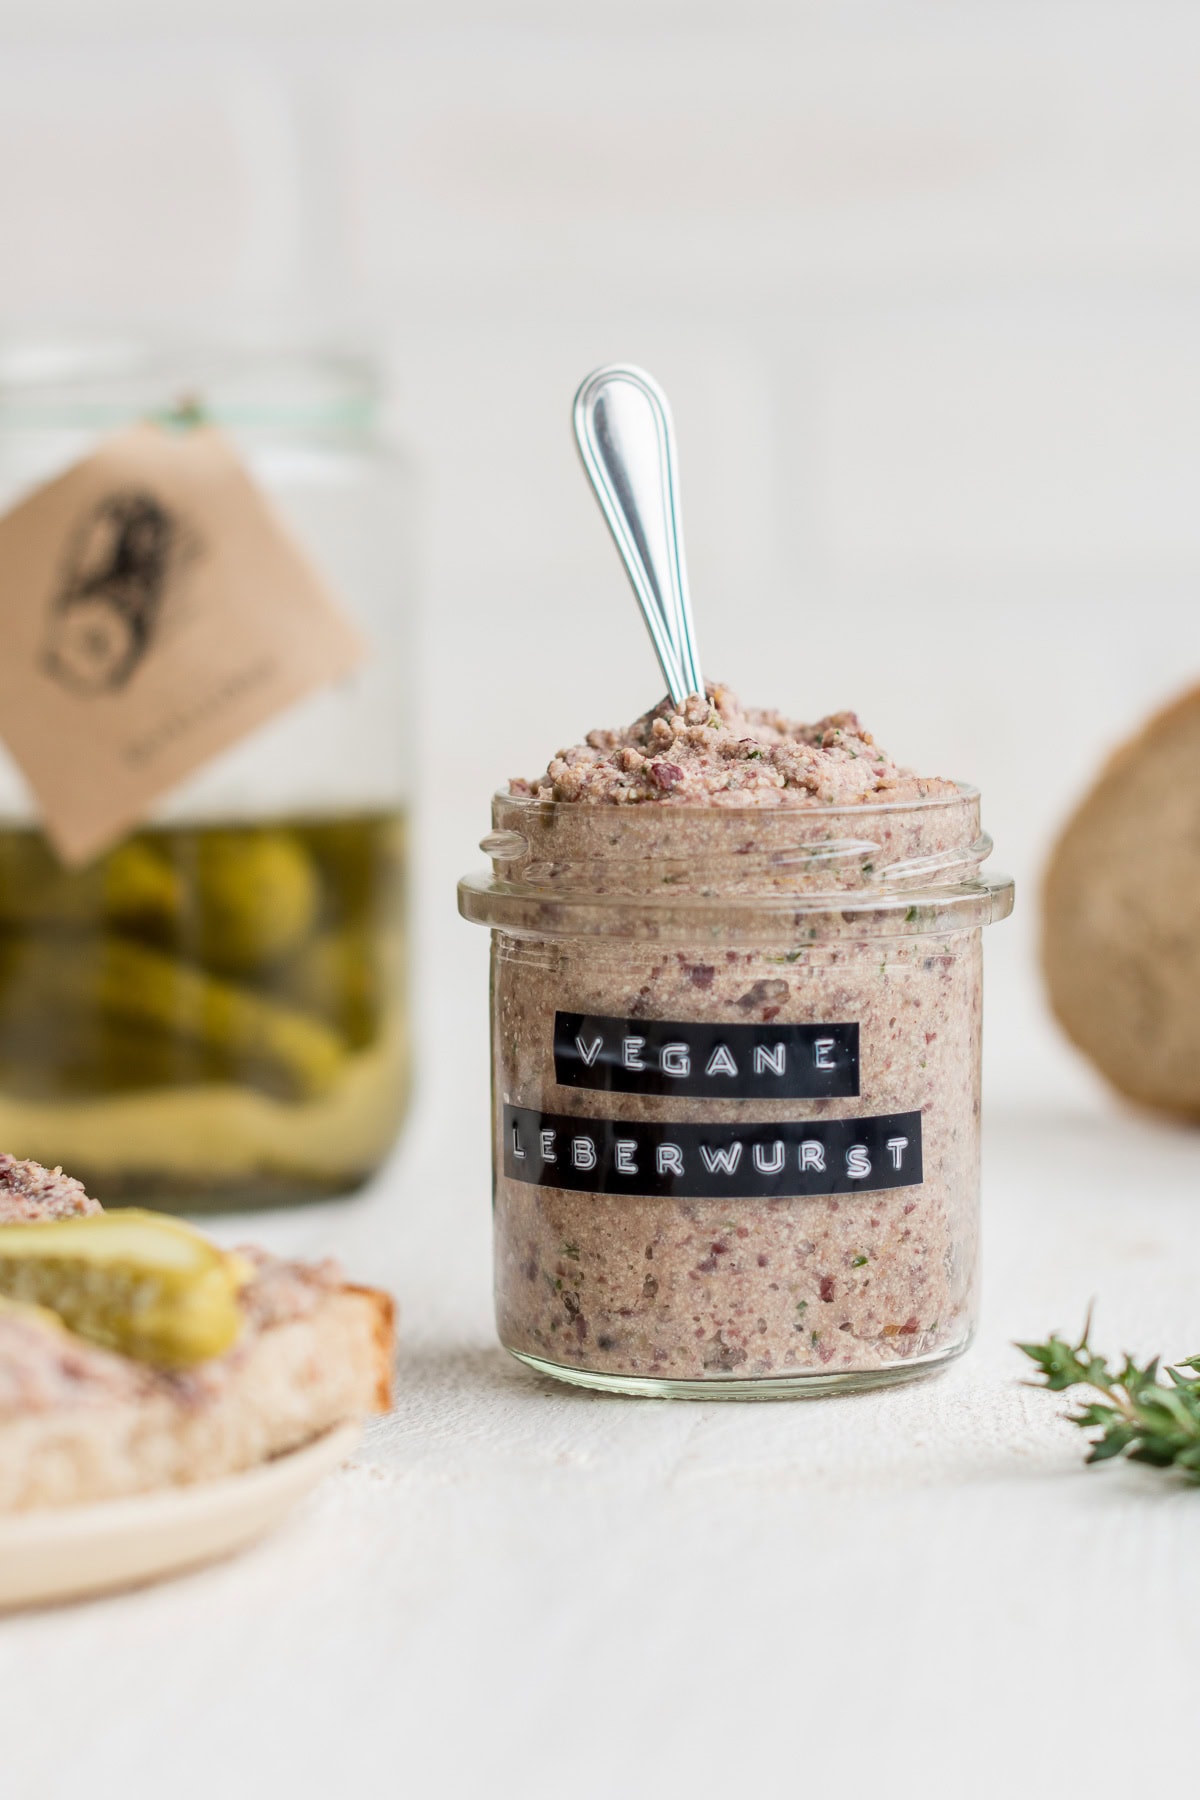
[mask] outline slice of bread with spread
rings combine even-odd
[[[1118,1090],[1137,1102],[1187,1119],[1200,1120],[1200,689],[1193,690],[1153,717],[1141,732],[1113,755],[1063,831],[1052,854],[1043,890],[1043,967],[1053,1010],[1067,1033]]]
[[[213,1478],[253,1466],[309,1441],[338,1424],[388,1409],[394,1346],[393,1306],[386,1293],[347,1284],[334,1263],[294,1263],[252,1248],[222,1254],[190,1234],[235,1271],[236,1335],[223,1353],[171,1367],[113,1348],[87,1326],[72,1330],[46,1297],[45,1260],[38,1304],[27,1304],[10,1274],[0,1286],[0,1511],[70,1505]],[[117,1221],[132,1215],[105,1214],[69,1176],[0,1156],[0,1266],[7,1269],[4,1226],[14,1226],[12,1245],[29,1236],[22,1228],[51,1220],[76,1242],[79,1219]],[[167,1232],[188,1233],[174,1221],[161,1221]]]

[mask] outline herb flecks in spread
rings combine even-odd
[[[678,708],[668,699],[624,730],[593,730],[583,744],[561,750],[537,781],[512,781],[510,792],[543,800],[617,804],[641,803],[743,807],[844,805],[926,797],[955,791],[950,782],[922,778],[899,766],[880,748],[853,712],[838,712],[809,725],[793,721],[776,711],[743,708],[729,688],[711,683],[704,698],[695,695]]]

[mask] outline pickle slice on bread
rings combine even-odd
[[[51,1310],[79,1337],[161,1367],[188,1367],[223,1354],[236,1341],[242,1322],[237,1295],[250,1270],[244,1260],[230,1255],[181,1221],[146,1211],[132,1210],[6,1227],[0,1234],[0,1296]]]

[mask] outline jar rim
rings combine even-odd
[[[690,892],[789,894],[891,884],[942,886],[969,876],[992,848],[979,826],[979,791],[958,783],[945,792],[858,805],[736,806],[656,802],[620,805],[546,801],[531,796],[496,793],[492,805],[492,829],[479,846],[493,861],[494,874],[508,887],[548,893],[659,893],[666,885]]]
[[[375,425],[382,382],[374,359],[365,351],[300,339],[273,341],[237,336],[184,338],[65,330],[45,335],[0,333],[0,426],[8,430],[59,430],[64,427],[117,428],[143,417],[164,414],[193,396],[202,396],[206,415],[217,425],[233,428],[363,432]]]
[[[1005,919],[1013,910],[1015,890],[1012,878],[1000,872],[979,873],[941,887],[912,888],[886,893],[856,891],[737,896],[702,894],[558,894],[505,882],[484,871],[464,877],[458,884],[458,908],[463,918],[515,937],[647,940],[669,943],[773,944],[838,938],[916,938],[957,934]]]
[[[493,804],[562,816],[619,817],[626,820],[636,816],[679,816],[697,819],[717,816],[756,822],[768,818],[816,819],[834,816],[872,816],[906,811],[945,808],[980,799],[979,787],[953,779],[953,792],[888,801],[847,802],[839,805],[814,804],[802,802],[755,805],[696,804],[665,799],[648,800],[625,805],[606,802],[559,801],[543,799],[535,795],[517,795],[503,788],[493,791]]]
[[[967,928],[1005,915],[1012,903],[1012,882],[980,873],[993,845],[979,823],[979,790],[961,782],[945,793],[857,805],[737,807],[674,804],[588,805],[498,793],[493,797],[493,829],[479,846],[492,860],[491,872],[466,877],[459,887],[460,909],[468,919],[521,935],[692,938],[764,942],[796,933],[806,938],[855,932],[915,935]]]

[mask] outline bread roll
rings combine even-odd
[[[1043,965],[1053,1011],[1070,1037],[1119,1091],[1135,1101],[1185,1119],[1200,1120],[1200,691],[1197,687],[1154,716],[1141,732],[1113,755],[1063,831],[1052,854],[1044,885]]]

